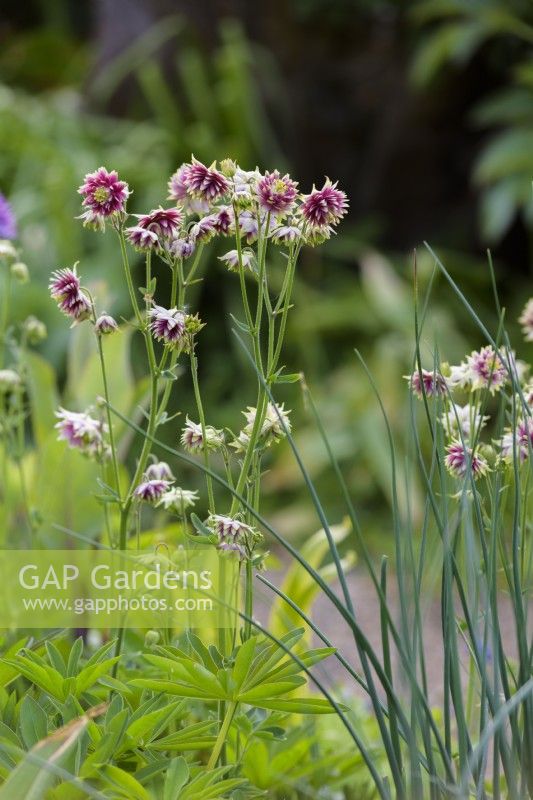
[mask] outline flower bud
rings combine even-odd
[[[158,631],[153,630],[149,630],[146,634],[144,643],[146,648],[152,648],[157,645],[160,639],[160,635]]]
[[[17,252],[15,248],[11,242],[7,239],[0,239],[0,258],[13,259],[13,260],[17,258]]]
[[[104,312],[98,318],[95,323],[94,328],[96,335],[108,335],[117,331],[118,329],[118,325],[115,319],[109,315]]]
[[[35,345],[47,338],[47,330],[45,324],[40,320],[34,316],[29,316],[22,325],[27,338],[27,340],[30,344]]]
[[[225,158],[220,163],[220,168],[222,173],[227,177],[232,177],[235,173],[237,169],[237,165],[235,161],[229,158]]]
[[[11,369],[2,369],[0,372],[0,395],[5,395],[13,392],[21,388],[22,380],[18,373]]]
[[[26,264],[22,262],[13,262],[10,268],[10,271],[13,278],[19,283],[24,284],[29,282],[29,272],[28,268]]]

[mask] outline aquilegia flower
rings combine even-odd
[[[205,243],[211,240],[216,234],[217,215],[213,214],[212,215],[204,216],[189,229],[189,236],[196,244]]]
[[[173,255],[178,258],[185,259],[189,258],[195,252],[195,242],[188,236],[186,237],[174,239],[170,248]]]
[[[501,448],[500,452],[503,460],[512,460],[516,452],[521,463],[529,457],[531,447],[533,449],[533,420],[529,419],[527,420],[519,420],[516,425],[516,430],[508,429],[504,434],[501,441]]]
[[[288,213],[294,206],[297,195],[297,183],[291,179],[288,174],[281,176],[278,170],[274,170],[272,173],[268,172],[258,181],[257,188],[257,194],[260,207],[265,211],[277,216]]]
[[[167,462],[160,461],[149,465],[145,470],[144,477],[149,480],[155,479],[166,480],[171,482],[175,480],[174,476]]]
[[[183,217],[182,211],[178,208],[174,208],[164,209],[160,207],[142,215],[135,215],[138,219],[137,227],[154,232],[160,239],[170,239],[175,237],[179,232]]]
[[[181,444],[188,452],[193,453],[203,452],[204,446],[202,427],[199,423],[195,423],[187,417],[185,426],[182,431],[181,438]],[[205,436],[208,450],[217,450],[224,442],[224,435],[222,431],[218,430],[211,426],[205,426]]]
[[[423,369],[417,370],[410,376],[404,376],[409,382],[412,392],[421,400],[424,394],[429,397],[440,395],[445,395],[447,391],[446,380],[440,373]]]
[[[290,244],[301,238],[302,234],[301,228],[293,224],[289,224],[276,227],[271,234],[273,242],[280,244]]]
[[[290,411],[284,411],[284,405],[276,405],[269,403],[264,417],[259,435],[260,444],[265,447],[268,447],[284,438],[287,434],[291,432],[291,423],[289,417]],[[242,412],[246,418],[247,424],[241,432],[236,440],[230,445],[238,451],[245,450],[249,443],[255,423],[257,411],[255,407],[248,407],[246,411]]]
[[[152,504],[157,504],[168,489],[170,485],[169,481],[156,478],[141,482],[134,491],[134,496],[140,500],[140,501]]]
[[[328,226],[337,224],[346,213],[348,205],[347,197],[345,193],[337,188],[337,182],[333,184],[328,177],[320,191],[314,187],[310,194],[304,196],[302,204],[300,208],[302,214],[307,223],[313,228],[324,228]]]
[[[160,244],[158,236],[156,232],[139,226],[133,226],[126,229],[127,238],[136,249],[142,252],[152,250],[156,250],[159,248]]]
[[[188,165],[183,163],[170,178],[168,182],[168,188],[169,192],[168,199],[173,200],[178,202],[187,210],[200,215],[207,213],[209,210],[209,203],[203,199],[190,197],[185,180],[188,170]]]
[[[497,352],[490,346],[486,346],[477,351],[473,351],[467,358],[467,364],[473,391],[474,389],[489,389],[490,393],[492,394],[499,390],[505,383],[507,378],[507,372],[503,363]]]
[[[76,449],[85,455],[101,460],[109,456],[109,448],[104,439],[104,435],[108,430],[107,426],[99,420],[92,417],[86,412],[74,412],[61,408],[55,413],[59,420],[54,427],[59,431],[58,439],[66,441],[70,448]]]
[[[185,335],[186,315],[181,311],[176,308],[168,309],[155,305],[149,312],[151,319],[150,328],[156,339],[170,346],[177,346],[182,343]]]
[[[114,318],[104,312],[97,319],[94,326],[95,333],[99,335],[108,335],[118,330],[118,324]]]
[[[528,300],[528,301],[521,315],[518,320],[522,326],[522,330],[526,341],[533,341],[533,298]]]
[[[217,257],[226,265],[226,267],[231,270],[239,270],[239,257],[237,249],[232,249],[222,256]],[[241,253],[241,260],[243,268],[251,270],[254,258],[254,254],[252,250],[244,249]]]
[[[484,457],[479,454],[474,452],[471,448],[459,441],[454,439],[446,448],[447,454],[445,460],[446,467],[450,473],[456,477],[464,477],[471,468],[474,480],[486,474],[489,470],[488,464]]]
[[[216,161],[207,167],[193,157],[191,165],[190,163],[182,174],[182,180],[186,187],[188,194],[194,197],[202,199],[208,202],[212,202],[223,195],[228,191],[229,185],[225,176],[216,169]]]
[[[8,240],[15,239],[17,235],[17,231],[16,220],[13,212],[11,206],[3,194],[0,193],[0,239],[6,239]]]
[[[173,487],[163,494],[158,504],[166,510],[171,510],[178,513],[181,513],[188,508],[194,507],[195,504],[198,499],[198,492],[190,490],[183,489],[179,487]]]
[[[108,172],[106,168],[100,167],[95,172],[86,174],[83,184],[79,187],[78,192],[84,197],[82,205],[94,216],[94,220],[87,216],[86,221],[92,222],[99,218],[104,219],[125,211],[125,207],[130,191],[126,182],[120,180],[116,171]]]
[[[209,516],[206,522],[207,526],[213,529],[217,534],[220,539],[234,539],[243,538],[246,534],[250,534],[254,532],[253,528],[239,520],[227,516],[214,514]]]
[[[228,206],[219,206],[213,215],[213,225],[216,233],[220,235],[227,236],[233,232],[234,228],[234,216],[233,209]]]
[[[215,533],[218,538],[218,549],[222,551],[235,552],[242,560],[246,555],[244,545],[249,538],[258,539],[258,534],[254,528],[242,522],[241,520],[222,515],[211,514],[206,521],[206,525]]]
[[[80,280],[76,272],[76,266],[72,269],[66,268],[57,270],[52,273],[51,280],[49,286],[51,296],[58,304],[59,309],[66,315],[70,317],[76,322],[78,322],[88,318],[91,313],[91,304],[88,297],[84,294],[80,287]]]

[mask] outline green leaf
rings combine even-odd
[[[75,641],[70,650],[67,666],[67,676],[74,677],[78,670],[79,660],[83,652],[84,642],[83,644],[83,639],[80,635]]]
[[[46,795],[46,791],[56,783],[58,774],[63,769],[89,722],[89,717],[85,716],[56,731],[48,737],[38,742],[15,768],[0,789],[0,800],[42,800]],[[103,795],[95,791],[91,796],[103,799]]]
[[[210,734],[216,724],[216,720],[208,720],[190,725],[183,729],[165,736],[150,744],[150,750],[195,750],[207,748],[211,748],[214,744],[215,740],[215,736]]]
[[[27,372],[27,384],[30,402],[33,432],[38,446],[42,445],[49,436],[56,421],[55,414],[59,404],[55,374],[51,365],[37,353],[30,351],[25,353],[25,360]]]
[[[26,650],[26,655],[3,659],[4,663],[16,669],[22,675],[44,691],[47,692],[57,699],[62,701],[66,699],[66,695],[63,687],[64,681],[61,675],[53,668],[46,665],[42,666],[33,662],[30,658],[36,655]]]
[[[254,702],[254,706],[270,710],[276,710],[288,713],[301,714],[325,714],[336,713],[336,711],[327,700],[319,698],[299,698],[295,699],[285,699],[259,700]],[[342,710],[343,706],[339,704]]]
[[[306,679],[300,676],[295,676],[290,680],[282,681],[278,681],[274,683],[264,683],[237,696],[239,701],[254,705],[257,701],[276,697],[294,690],[300,686],[305,685]]]
[[[183,757],[179,757],[171,759],[166,776],[163,791],[163,796],[162,800],[179,800],[181,790],[186,784],[189,778],[189,769],[185,760]]]
[[[104,780],[110,787],[118,791],[128,800],[151,800],[150,796],[147,791],[137,780],[133,775],[113,765],[105,765],[101,773]]]
[[[32,747],[39,741],[47,736],[47,715],[43,708],[30,695],[26,695],[23,699],[20,706],[20,714],[19,718],[20,730],[24,743],[28,750]]]
[[[120,660],[120,656],[117,656],[98,663],[87,666],[77,675],[75,681],[76,693],[78,697],[84,692],[95,684],[102,676],[111,671],[112,667]]]
[[[257,637],[250,637],[246,642],[239,647],[232,673],[237,692],[242,687],[250,669],[255,652],[257,641]]]
[[[146,714],[132,721],[126,731],[127,736],[134,740],[136,746],[142,746],[143,741],[145,743],[151,741],[154,737],[158,728],[163,724],[168,724],[182,706],[181,701],[176,701],[170,704]]]

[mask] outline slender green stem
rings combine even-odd
[[[110,405],[110,397],[105,360],[101,335],[96,334],[96,337],[101,369],[104,394],[106,405],[106,410],[109,432],[109,440],[115,485],[115,489],[117,494],[119,507],[122,507],[122,499],[120,481],[120,476],[118,464],[116,443],[114,435],[112,415]]]
[[[202,450],[205,467],[209,470],[209,451],[206,433],[205,413],[204,412],[198,378],[198,361],[194,349],[194,343],[193,343],[190,356],[192,378],[196,403],[199,416],[202,433],[203,446]],[[206,483],[208,496],[209,510],[211,513],[215,513],[215,506],[212,480],[210,475],[206,472]]]
[[[212,752],[208,762],[207,769],[208,772],[212,770],[216,767],[221,751],[225,743],[230,726],[237,707],[237,702],[231,702],[227,704],[222,724]]]
[[[7,349],[7,332],[9,320],[9,309],[11,289],[11,272],[7,260],[4,260],[3,266],[5,267],[5,283],[3,292],[0,321],[0,343],[1,347],[0,352],[0,369],[5,364],[5,356]]]

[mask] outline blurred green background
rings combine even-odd
[[[419,3],[366,0],[46,0],[3,0],[0,22],[0,189],[15,207],[25,259],[32,272],[32,284],[17,288],[12,314],[21,320],[31,313],[46,321],[50,335],[41,348],[65,384],[69,332],[46,290],[50,270],[80,261],[80,271],[114,315],[127,314],[127,299],[114,238],[90,233],[74,220],[80,208],[76,191],[85,173],[101,165],[117,169],[135,190],[129,209],[142,212],[164,201],[168,176],[193,153],[203,161],[230,156],[246,168],[289,169],[304,191],[326,175],[338,180],[350,197],[350,214],[329,244],[302,253],[285,361],[291,371],[304,370],[370,535],[390,537],[388,456],[373,392],[353,353],[356,346],[368,361],[398,436],[400,456],[408,402],[404,374],[410,370],[413,356],[412,252],[416,247],[422,288],[430,279],[432,263],[422,243],[429,240],[489,326],[496,324],[485,251],[490,246],[511,328],[531,289],[531,182],[533,171],[533,5],[527,0],[429,0]],[[240,410],[253,401],[254,378],[231,334],[229,313],[238,307],[239,285],[217,262],[221,244],[213,244],[197,299],[200,315],[208,324],[201,338],[200,365],[210,424],[239,426]],[[316,524],[290,451],[281,447],[265,478],[267,508],[284,534],[309,534]],[[442,355],[452,362],[483,343],[441,278],[437,280],[424,340],[428,353],[437,339]],[[299,446],[333,520],[344,513],[327,459],[297,386],[281,397],[292,410]],[[174,408],[195,416],[190,381],[184,375],[174,393]],[[199,484],[198,475],[183,476],[182,486]],[[179,422],[165,433],[175,445]],[[142,371],[133,350],[133,368]]]

